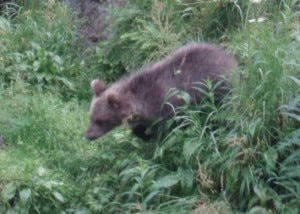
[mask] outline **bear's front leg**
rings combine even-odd
[[[132,130],[133,134],[142,139],[146,141],[149,140],[155,136],[153,133],[148,133],[149,131],[149,127],[146,125],[142,123],[137,123],[139,124],[136,124],[132,126]]]

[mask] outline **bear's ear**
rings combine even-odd
[[[92,80],[90,84],[92,89],[95,96],[99,96],[100,94],[106,90],[106,86],[105,85],[102,81],[98,79],[93,79],[95,80]]]
[[[119,99],[117,98],[116,94],[112,93],[110,93],[107,97],[107,99],[109,106],[116,110],[120,109],[121,105],[121,103]]]

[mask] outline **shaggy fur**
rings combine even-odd
[[[165,103],[167,102],[175,108],[184,104],[183,100],[176,95],[170,96],[170,91],[174,89],[187,92],[191,98],[191,102],[195,102],[201,98],[200,93],[193,88],[194,84],[210,79],[214,82],[222,80],[222,76],[228,76],[237,66],[235,59],[226,51],[212,44],[203,44],[193,43],[184,46],[176,51],[171,55],[149,67],[144,67],[131,75],[120,80],[107,88],[100,80],[92,80],[91,85],[94,94],[89,113],[90,119],[90,123],[85,133],[85,137],[90,140],[96,139],[120,124],[125,123],[131,125],[135,134],[144,139],[150,138],[144,132],[150,122],[170,115],[174,109]],[[221,94],[225,93],[220,86],[215,93]]]

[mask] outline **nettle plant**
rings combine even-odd
[[[51,51],[46,50],[35,43],[31,43],[33,49],[26,51],[22,54],[20,53],[14,53],[11,57],[11,61],[10,65],[5,68],[2,74],[6,82],[18,82],[20,81],[28,85],[35,86],[39,89],[46,89],[57,90],[60,86],[65,87],[68,89],[72,89],[73,85],[65,76],[67,68],[65,67],[63,59],[58,55]]]

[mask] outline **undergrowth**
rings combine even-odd
[[[300,86],[300,36],[299,12],[293,9],[294,1],[266,1],[256,5],[248,1],[139,1],[131,0],[125,8],[119,9],[109,8],[110,16],[114,18],[112,39],[101,42],[85,56],[81,52],[69,11],[62,3],[54,1],[39,1],[39,5],[16,2],[1,8],[0,25],[0,138],[0,163],[0,213],[241,213],[298,213],[300,205],[299,166],[300,144],[299,118]],[[179,109],[176,117],[158,124],[159,136],[147,143],[133,136],[127,127],[120,127],[95,142],[88,143],[83,140],[82,135],[88,119],[87,115],[89,92],[88,81],[97,76],[109,82],[144,65],[161,58],[188,41],[212,41],[226,47],[238,59],[239,67],[235,72],[231,92],[216,105],[212,85],[206,81],[207,91],[200,90],[204,99],[195,106],[185,106]]]
[[[2,87],[9,87],[10,84],[18,82],[25,85],[29,89],[52,92],[67,99],[74,97],[82,98],[81,91],[88,86],[87,68],[84,63],[83,56],[77,43],[78,38],[75,25],[72,20],[72,15],[69,9],[64,4],[54,1],[14,1],[17,3],[9,2],[1,6],[0,27],[0,43],[1,47],[0,54],[0,83]]]

